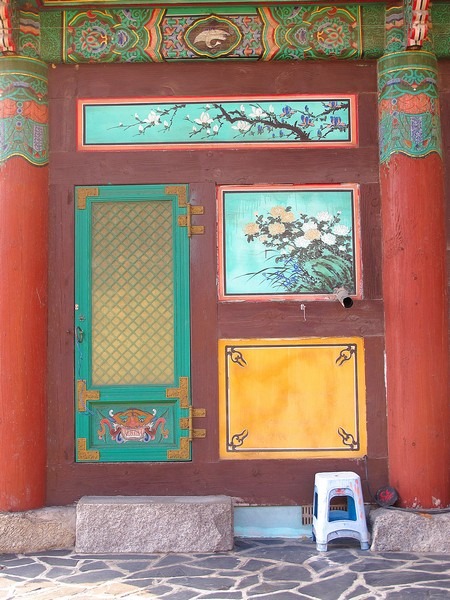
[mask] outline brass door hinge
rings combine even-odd
[[[193,424],[193,418],[206,417],[206,409],[193,407],[189,403],[189,377],[179,377],[179,388],[166,388],[166,397],[169,398],[179,399],[179,404],[180,408],[188,410],[188,416],[180,418],[179,423],[180,429],[185,431],[188,430],[188,435],[180,438],[179,443],[179,449],[167,450],[167,460],[189,460],[190,454],[191,443],[194,438],[206,438],[206,429],[194,429]]]
[[[180,428],[189,431],[188,438],[190,440],[197,438],[206,438],[206,429],[193,429],[193,418],[206,417],[206,409],[202,408],[195,408],[189,405],[189,416],[180,419]]]
[[[192,225],[192,215],[204,215],[204,207],[199,205],[192,205],[189,203],[187,203],[186,208],[186,215],[178,215],[178,225],[182,227],[187,227],[187,232],[189,239],[193,235],[205,234],[205,227],[202,225]]]

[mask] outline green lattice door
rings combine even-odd
[[[76,448],[78,461],[148,461],[189,460],[191,455],[189,426],[192,422],[189,395],[190,343],[189,310],[189,250],[187,230],[179,224],[187,210],[187,186],[102,186],[76,188],[76,287],[75,310]]]

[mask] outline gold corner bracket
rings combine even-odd
[[[167,460],[189,460],[190,456],[190,452],[191,440],[187,437],[181,437],[180,440],[180,448],[176,450],[167,450]]]
[[[187,203],[187,185],[170,185],[165,187],[165,195],[176,195],[178,198],[178,206],[181,208],[186,207]]]
[[[78,461],[99,461],[100,457],[99,451],[95,450],[87,450],[87,438],[77,438],[77,457]]]
[[[86,412],[86,402],[90,401],[100,400],[100,392],[96,390],[87,390],[86,384],[86,380],[77,380],[77,406],[79,412]]]
[[[189,408],[189,377],[179,377],[179,388],[166,388],[166,398],[178,398],[180,401],[180,408]]]
[[[79,187],[76,189],[77,201],[77,207],[80,211],[86,209],[86,205],[87,197],[94,196],[99,196],[99,189],[96,187]]]

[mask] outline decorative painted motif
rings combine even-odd
[[[422,47],[423,43],[428,37],[429,25],[429,12],[430,0],[405,0],[407,21],[407,48],[418,48]]]
[[[403,0],[396,5],[390,7],[386,7],[386,54],[405,50],[406,46],[406,37],[404,17],[404,9]]]
[[[362,338],[313,338],[309,339],[229,339],[219,340],[219,418],[220,458],[225,459],[267,459],[345,457],[359,457],[365,455],[367,446],[364,371],[364,347]]]
[[[14,29],[15,13],[13,0],[3,0],[0,4],[0,53],[12,53],[16,51],[16,42],[14,38]]]
[[[386,31],[385,26],[385,5],[381,3],[317,6],[313,4],[294,6],[278,2],[273,6],[219,6],[150,8],[146,6],[139,7],[132,1],[130,8],[122,1],[122,8],[104,8],[40,11],[33,5],[16,12],[20,17],[18,48],[21,54],[34,57],[40,56],[47,63],[120,62],[160,62],[174,60],[211,59],[229,59],[264,60],[332,58],[378,58],[384,53],[386,33],[387,40],[386,53],[406,49],[405,23],[397,20],[403,17],[403,3],[386,9]],[[443,58],[450,56],[450,22],[448,16],[449,6],[441,3],[432,5],[433,33],[436,56]],[[423,48],[430,48],[430,27]],[[219,32],[219,38],[210,38],[214,30]],[[73,3],[65,2],[60,5],[66,9]],[[408,15],[413,16],[410,3],[407,7]],[[393,42],[402,43],[397,47],[391,46]],[[236,46],[236,36],[241,39]],[[38,35],[40,22],[40,40]]]
[[[203,56],[210,58],[217,58],[229,54],[241,44],[242,40],[242,36],[241,32],[237,26],[233,24],[230,20],[216,16],[210,16],[197,20],[184,32],[184,40],[189,49],[196,55]]]
[[[359,6],[339,7],[317,7],[309,6],[280,6],[259,8],[245,7],[234,7],[209,9],[181,8],[155,8],[92,9],[84,11],[66,11],[62,13],[64,33],[63,62],[133,62],[193,59],[237,58],[267,60],[279,59],[330,58],[360,58],[362,53],[361,36],[361,12]]]
[[[48,163],[48,115],[47,66],[42,62],[29,58],[0,57],[0,164],[13,156],[21,156],[31,163],[37,165],[44,165]]]
[[[19,39],[18,50],[20,55],[35,58],[40,58],[40,13],[36,10],[20,10],[19,15]]]
[[[357,144],[356,131],[355,96],[320,97],[316,96],[254,97],[247,96],[230,99],[209,97],[204,99],[180,98],[161,98],[152,102],[123,99],[110,101],[98,100],[82,100],[78,101],[79,123],[79,149],[112,150],[122,147],[133,149],[198,147],[226,145],[231,146],[268,146],[281,145],[285,147],[318,146],[353,146]]]
[[[115,412],[112,408],[109,412],[109,417],[100,419],[100,427],[97,433],[100,440],[104,439],[106,433],[108,432],[112,440],[118,443],[135,442],[142,442],[147,443],[151,441],[155,441],[158,430],[162,438],[167,438],[170,432],[165,428],[166,420],[162,417],[156,418],[157,411],[154,409],[150,412],[135,408],[131,408],[123,411]]]
[[[64,8],[68,6],[73,6],[78,7],[85,4],[85,0],[40,0],[43,6],[47,6],[55,8]],[[150,0],[100,0],[95,4],[111,6],[109,5],[123,5],[144,6],[148,6]],[[189,0],[189,5],[202,7],[202,6],[210,4],[211,0]],[[288,4],[293,0],[266,0],[265,4],[273,4],[277,5],[282,4]],[[178,5],[184,3],[179,0],[167,0],[163,3],[169,5]],[[216,0],[216,4],[219,6],[225,6],[229,5],[229,0]],[[324,0],[310,0],[309,5],[322,4]],[[259,3],[260,0],[247,0],[248,4]],[[371,1],[378,1],[376,0],[368,0]]]
[[[362,31],[361,35],[363,48],[362,53],[363,58],[370,59],[376,59],[383,55],[385,50],[385,5],[377,3],[364,3],[360,6],[361,10],[361,15]]]
[[[286,60],[312,58],[361,58],[360,8],[356,5],[347,7],[327,6],[323,7],[305,6],[285,6],[261,8],[259,11],[265,23],[264,38],[264,49],[263,60]]]
[[[101,8],[43,11],[39,13],[41,24],[41,56],[43,60],[54,63],[115,62],[157,62],[202,59],[289,60],[335,58],[378,58],[385,52],[385,4],[367,3],[343,5],[316,6],[312,3],[305,5],[291,5],[280,2],[262,7],[254,6],[232,6],[170,7],[128,6],[122,2],[122,8]],[[437,55],[443,48],[444,56],[449,56],[449,22],[445,4],[435,4],[432,9],[434,34],[438,36]],[[387,8],[386,34],[388,39],[400,35],[404,44],[402,48],[391,49],[395,51],[406,49],[406,40],[403,23],[400,31],[393,18],[399,7]]]
[[[41,31],[41,59],[50,64],[58,64],[62,62],[67,62],[63,50],[63,46],[65,41],[65,37],[63,29],[63,13],[59,11],[42,11],[39,13],[40,17]]]
[[[151,60],[151,45],[150,32],[147,26],[151,28],[154,22],[154,17],[160,10],[130,8],[117,10],[88,10],[84,12],[68,11],[64,13],[64,48],[65,62],[139,62]]]
[[[219,300],[252,300],[297,298],[316,299],[331,299],[336,288],[345,287],[351,295],[361,296],[361,276],[359,244],[358,189],[356,185],[323,186],[252,186],[244,187],[228,186],[219,188],[218,198],[219,278]]]
[[[184,12],[174,9],[167,10],[162,18],[160,28],[161,45],[160,50],[160,60],[177,60],[203,58],[230,58],[261,59],[262,52],[263,23],[256,9],[248,7],[228,8],[226,14],[214,13],[205,16],[201,14],[193,14],[192,10],[184,9]]]
[[[437,86],[437,63],[433,55],[423,51],[394,53],[379,60],[378,86],[379,92],[379,122],[380,162],[386,162],[393,154],[400,153],[417,158],[425,156],[433,152],[442,153],[439,102]]]

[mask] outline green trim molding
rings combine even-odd
[[[433,54],[425,51],[404,51],[384,56],[378,62],[379,120],[380,163],[387,162],[393,154],[401,153],[416,158],[421,158],[435,151],[442,156],[439,102],[437,83],[438,68],[436,58]]]
[[[0,56],[0,164],[13,156],[20,156],[35,165],[44,165],[48,163],[48,115],[47,66],[44,62],[32,58],[22,57]]]

